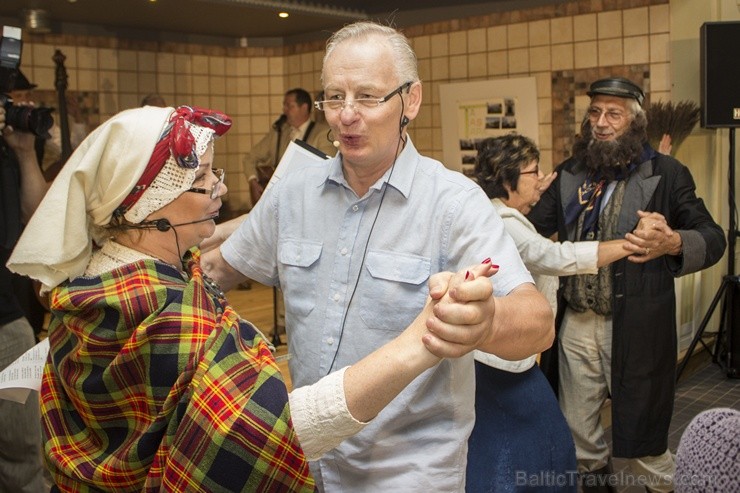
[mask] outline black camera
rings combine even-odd
[[[6,94],[13,90],[21,59],[21,53],[22,45],[20,28],[9,26],[4,26],[0,40],[0,94],[0,104],[5,110],[5,123],[19,131],[29,132],[41,137],[49,138],[49,130],[53,124],[53,119],[51,115],[52,109],[48,108],[36,108],[14,105],[13,100]]]

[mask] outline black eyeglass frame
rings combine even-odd
[[[218,197],[221,186],[224,183],[226,174],[225,170],[220,168],[215,168],[211,170],[219,179],[214,183],[210,189],[196,187],[192,187],[186,191],[191,192],[205,194],[210,194],[210,198],[214,199]]]

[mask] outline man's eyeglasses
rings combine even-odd
[[[360,98],[352,100],[340,99],[339,95],[336,99],[332,99],[319,101],[315,101],[314,105],[318,110],[325,111],[342,111],[347,105],[356,112],[363,108],[373,109],[379,106],[389,100],[397,94],[401,94],[404,89],[409,89],[413,82],[406,82],[393,91],[381,98]]]
[[[624,113],[616,111],[608,111],[604,112],[599,108],[594,107],[590,107],[587,112],[588,117],[591,121],[595,122],[599,121],[603,113],[607,122],[611,124],[615,124],[619,123],[624,119],[626,115]]]
[[[224,185],[225,175],[225,169],[215,169],[215,167],[212,171],[213,173],[218,179],[212,186],[210,189],[204,188],[192,187],[186,191],[197,193],[206,194],[210,194],[210,199],[215,199],[219,196]]]

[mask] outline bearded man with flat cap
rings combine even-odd
[[[612,401],[613,456],[627,458],[634,474],[648,481],[647,491],[672,491],[675,466],[667,442],[674,398],[677,349],[674,278],[710,267],[722,257],[725,247],[725,236],[695,192],[695,183],[688,168],[670,156],[657,153],[647,142],[643,89],[625,78],[607,78],[592,83],[588,92],[591,101],[573,149],[573,156],[557,167],[558,176],[528,216],[539,232],[548,237],[557,232],[560,241],[608,240],[625,237],[631,256],[599,269],[598,274],[561,277],[557,319],[558,343],[552,354],[543,356],[543,367],[558,392],[560,404],[574,437],[578,466],[584,491],[616,491],[616,477],[611,476],[610,454],[600,420],[600,409],[608,397]]]

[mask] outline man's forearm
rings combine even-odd
[[[496,308],[490,336],[478,349],[511,361],[520,360],[548,349],[554,340],[554,315],[550,306],[545,297],[531,284],[525,284],[516,288],[506,296],[495,298]]]

